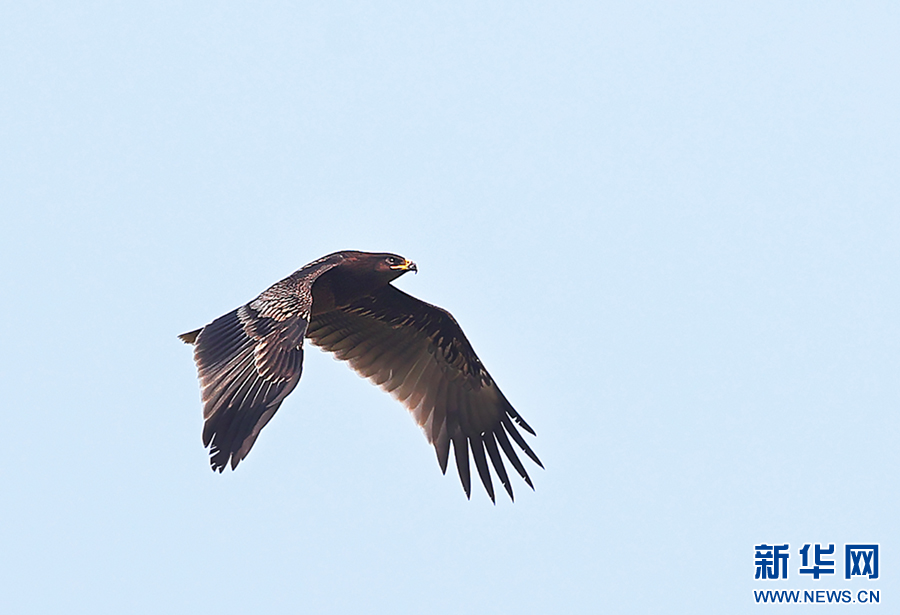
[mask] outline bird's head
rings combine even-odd
[[[373,254],[369,255],[369,264],[380,276],[389,280],[394,280],[409,271],[417,272],[417,267],[415,263],[410,260],[395,254],[385,253],[383,254]]]
[[[390,253],[376,253],[357,251],[346,251],[335,254],[343,259],[340,269],[350,275],[360,278],[368,278],[376,284],[372,288],[389,283],[409,271],[417,272],[417,265],[410,260],[398,255]]]

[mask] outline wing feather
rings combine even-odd
[[[484,445],[481,437],[469,438],[471,450],[478,474],[492,502],[495,502],[495,497],[491,477],[487,463],[484,449]]]
[[[306,333],[311,342],[347,362],[354,370],[392,394],[405,405],[434,447],[442,471],[446,470],[451,442],[455,453],[457,468],[463,488],[470,496],[469,450],[489,497],[494,500],[490,465],[512,499],[512,487],[502,459],[504,455],[530,487],[531,482],[506,433],[537,465],[541,463],[513,425],[517,424],[530,433],[531,429],[511,406],[480,361],[458,324],[448,312],[414,298],[389,285],[343,307],[313,316]]]
[[[504,429],[496,429],[494,434],[501,448],[516,470],[526,483],[533,489],[533,485],[523,465],[519,459],[514,449],[511,445]]]
[[[483,441],[489,457],[498,477],[508,494],[511,500],[514,500],[512,486],[507,473],[498,449],[493,432],[486,432],[483,437]]]
[[[447,467],[449,459],[450,445],[450,437],[447,428],[446,419],[440,424],[440,428],[437,436],[434,440],[433,443],[440,467],[443,474],[446,474]]]
[[[253,301],[213,321],[197,333],[183,334],[182,339],[195,344],[194,355],[200,381],[204,421],[203,442],[210,450],[210,463],[213,469],[221,472],[229,463],[233,469],[245,458],[262,429],[275,413],[284,399],[295,387],[302,373],[303,341],[306,331],[311,300],[310,293],[298,292],[293,280],[289,278],[270,288]]]
[[[452,438],[455,459],[459,476],[465,493],[468,499],[471,497],[471,481],[469,461],[469,441],[458,426]]]

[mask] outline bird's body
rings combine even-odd
[[[233,469],[245,458],[260,432],[301,379],[304,339],[334,354],[358,372],[391,393],[407,407],[434,446],[442,471],[446,471],[451,443],[465,493],[470,496],[469,449],[487,493],[494,499],[487,457],[511,498],[512,488],[500,454],[501,450],[528,485],[532,483],[509,441],[509,437],[539,466],[540,461],[517,431],[516,425],[534,434],[500,392],[451,314],[400,291],[389,283],[407,271],[417,271],[415,264],[397,255],[344,251],[320,258],[270,287],[249,303],[180,338],[194,346],[204,409],[203,441],[210,449],[211,468],[221,471],[230,463]]]

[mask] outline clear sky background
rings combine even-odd
[[[0,610],[4,613],[535,613],[758,612],[750,590],[779,588],[880,589],[884,613],[900,602],[900,423],[900,77],[900,9],[896,2],[614,3],[159,2],[4,3],[0,11],[0,206],[3,463],[0,470]],[[441,476],[432,448],[400,404],[324,353],[308,350],[304,376],[236,473],[212,474],[200,439],[201,409],[191,349],[175,338],[250,300],[266,287],[319,256],[340,249],[392,251],[417,261],[420,274],[399,279],[399,288],[453,312],[508,398],[539,435],[530,440],[547,470],[530,465],[534,493],[515,477],[516,501],[491,503],[478,484],[468,502],[455,475]],[[817,583],[796,574],[802,543],[880,542],[882,579],[845,581],[841,573]],[[791,544],[789,581],[754,582],[754,545],[765,541]]]

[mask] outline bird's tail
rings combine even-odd
[[[202,329],[203,328],[178,335],[178,338],[182,340],[185,344],[195,344],[198,336]]]

